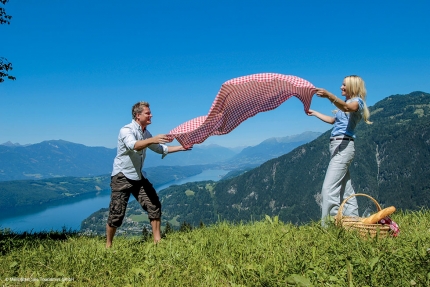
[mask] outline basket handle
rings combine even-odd
[[[348,197],[343,201],[338,210],[338,212],[336,216],[336,222],[341,222],[343,212],[343,208],[346,202],[353,197],[359,196],[363,196],[368,198],[372,200],[375,204],[378,212],[381,211],[381,207],[375,199],[367,194],[357,193],[358,194],[353,194]]]

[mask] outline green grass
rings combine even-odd
[[[195,192],[189,189],[185,191],[185,194],[188,196],[194,196]]]
[[[267,218],[263,221],[235,225],[224,222],[186,232],[168,233],[161,243],[155,245],[149,240],[138,238],[116,237],[112,249],[105,249],[105,238],[81,236],[75,233],[13,234],[3,231],[0,238],[1,257],[0,262],[0,285],[9,286],[51,286],[56,284],[60,286],[349,286],[430,286],[430,210],[417,212],[397,213],[393,218],[401,228],[400,236],[396,238],[364,239],[353,233],[331,226],[326,229],[321,228],[318,222],[300,226],[280,222],[275,218]],[[28,282],[17,282],[5,281],[11,278],[21,278]],[[41,280],[61,280],[47,282]]]
[[[180,221],[179,223],[177,220],[179,216],[180,215],[176,216],[171,220],[169,222],[172,226],[177,227],[181,226],[180,225]]]
[[[149,223],[150,222],[148,218],[147,214],[141,214],[137,215],[131,215],[130,218],[134,221],[138,222],[142,222]]]

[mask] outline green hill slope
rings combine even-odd
[[[430,286],[430,266],[430,214],[428,210],[419,212],[395,213],[393,218],[401,227],[401,236],[366,240],[353,233],[331,226],[325,230],[316,222],[299,226],[284,223],[269,217],[261,221],[244,224],[233,224],[222,222],[211,226],[194,229],[188,232],[171,232],[157,245],[141,238],[116,237],[112,249],[105,249],[105,238],[81,236],[71,234],[17,235],[0,232],[0,250],[2,258],[0,262],[0,284],[7,286],[173,286],[360,286]]]

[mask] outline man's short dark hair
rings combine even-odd
[[[133,104],[132,111],[132,119],[136,119],[136,116],[142,112],[144,107],[150,108],[149,107],[149,103],[144,101],[139,101],[141,102],[137,102],[134,106]]]

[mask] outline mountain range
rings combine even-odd
[[[116,154],[116,148],[96,147],[91,147],[62,140],[50,140],[39,143],[28,145],[21,145],[8,142],[0,145],[0,181],[35,179],[43,179],[59,177],[87,177],[111,174],[113,160]],[[171,166],[212,165],[226,166],[230,169],[241,166],[255,166],[273,158],[288,152],[294,148],[317,137],[321,133],[311,132],[306,132],[302,134],[280,138],[269,139],[254,147],[248,147],[238,153],[237,149],[224,147],[217,145],[197,145],[190,151],[173,154],[161,159],[161,155],[148,151],[144,169],[159,166]]]
[[[115,156],[115,149],[111,149],[102,147],[90,147],[61,140],[51,140],[35,144],[22,146],[17,144],[11,145],[0,145],[0,181],[31,179],[39,179],[59,177],[68,177],[97,176],[109,173],[112,167],[112,163]]]

